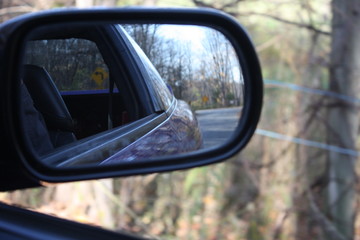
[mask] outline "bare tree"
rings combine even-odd
[[[238,98],[242,97],[235,94],[239,94],[238,89],[234,85],[241,85],[241,79],[234,80],[234,68],[238,66],[237,70],[242,71],[241,70],[237,61],[235,53],[230,42],[226,39],[224,35],[217,31],[211,30],[207,30],[206,42],[204,42],[204,48],[208,51],[208,56],[202,56],[207,63],[207,68],[208,84],[212,84],[212,94],[215,95],[217,101],[219,102],[220,106],[230,106],[230,101],[234,101],[235,97],[238,100],[235,102],[240,102]],[[239,76],[241,75],[240,71]]]

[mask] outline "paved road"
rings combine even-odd
[[[239,119],[241,108],[238,107],[234,108],[223,108],[219,109],[197,110],[196,115],[199,122],[200,128],[202,132],[204,140],[204,146],[205,148],[223,144],[227,140],[230,138],[234,130],[237,126]]]

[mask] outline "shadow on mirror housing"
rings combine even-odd
[[[1,71],[2,75],[1,102],[1,149],[4,157],[0,161],[0,190],[7,190],[37,186],[47,182],[61,182],[134,175],[185,169],[224,161],[240,151],[253,135],[260,117],[262,102],[262,79],[260,65],[252,42],[245,30],[231,17],[219,11],[198,9],[155,9],[128,8],[124,9],[104,9],[53,11],[31,14],[8,21],[1,26]]]

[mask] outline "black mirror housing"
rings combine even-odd
[[[1,81],[2,86],[0,96],[1,100],[0,145],[3,156],[0,161],[0,190],[4,191],[39,186],[49,183],[65,182],[92,179],[127,176],[169,171],[191,168],[220,162],[229,158],[243,149],[254,133],[261,113],[263,90],[261,68],[254,46],[246,30],[232,17],[216,10],[194,9],[161,9],[139,8],[115,9],[57,10],[31,14],[22,16],[4,23],[0,27],[1,36],[0,43],[0,71],[2,76]],[[121,24],[168,24],[195,25],[211,28],[223,34],[232,45],[240,63],[244,84],[244,105],[242,106],[241,117],[230,139],[219,147],[198,150],[181,154],[150,157],[135,161],[110,165],[102,164],[96,165],[78,165],[71,167],[62,167],[44,164],[31,148],[23,129],[24,121],[21,116],[21,111],[24,107],[21,97],[22,69],[26,41],[40,29],[43,33],[47,34],[46,26],[81,24],[94,25],[113,23],[115,22]],[[164,119],[171,115],[163,103],[157,103],[155,99],[153,107],[142,107],[137,114],[148,113],[144,119],[157,114],[151,121],[160,123]],[[143,128],[135,124],[126,125],[132,132]],[[140,90],[145,87],[138,83],[135,87],[145,94],[147,90]],[[95,147],[90,154],[81,158],[86,160],[95,154]],[[90,149],[85,149],[70,158],[76,158]],[[117,134],[123,134],[123,130],[106,135],[109,138]],[[154,94],[150,93],[148,98],[145,102],[150,101]],[[132,72],[131,67],[124,66],[126,71]],[[58,150],[61,154],[71,150]],[[54,32],[54,28],[47,31]],[[142,127],[145,120],[141,120]],[[141,100],[136,104],[140,106]],[[74,146],[71,151],[78,147]],[[175,89],[168,87],[171,91]]]

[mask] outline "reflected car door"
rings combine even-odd
[[[139,46],[127,33],[120,25],[116,25],[115,29],[120,37],[125,40],[130,53],[138,68],[152,98],[155,110],[158,113],[165,114],[166,120],[151,132],[145,136],[139,141],[126,148],[126,151],[121,152],[106,160],[103,164],[116,163],[122,159],[125,161],[132,161],[136,159],[143,159],[155,156],[161,156],[171,154],[184,153],[202,148],[202,138],[196,117],[186,102],[176,99],[155,68]]]

